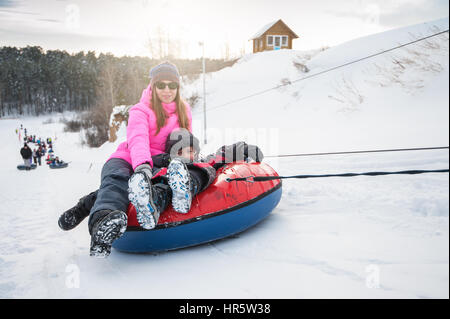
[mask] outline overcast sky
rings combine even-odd
[[[224,57],[228,42],[230,54],[235,55],[244,50],[249,54],[252,50],[252,43],[248,40],[266,24],[281,19],[301,38],[294,40],[294,49],[305,50],[334,45],[362,36],[391,29],[448,17],[449,5],[447,0],[270,0],[8,0],[0,0],[0,46],[15,46],[38,45],[46,49],[58,49],[73,52],[93,50],[97,52],[110,52],[118,56],[125,55],[150,56],[148,44],[149,38],[155,47],[158,38],[170,38],[179,44],[176,50],[184,57],[192,58],[201,57],[200,41],[205,41],[205,54],[210,57]]]

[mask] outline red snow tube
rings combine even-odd
[[[231,208],[255,198],[269,191],[281,183],[281,180],[276,180],[252,183],[246,182],[227,182],[225,178],[231,178],[251,176],[279,176],[270,166],[265,163],[255,163],[237,162],[228,164],[217,171],[216,178],[212,184],[205,190],[193,198],[190,211],[186,214],[182,214],[174,211],[171,205],[162,213],[159,219],[158,225],[170,224],[184,221]],[[136,217],[136,210],[130,202],[127,213],[128,215],[128,227],[140,227]]]
[[[130,204],[127,211],[128,217],[128,227],[124,235],[113,243],[113,247],[121,251],[138,253],[169,250],[191,246],[227,237],[245,230],[267,217],[280,201],[282,193],[281,189],[282,183],[278,180],[251,183],[242,181],[226,182],[227,178],[254,176],[278,176],[274,169],[265,163],[256,163],[236,162],[224,166],[218,170],[214,182],[205,190],[193,198],[191,209],[187,214],[176,213],[170,205],[161,215],[157,226],[151,230],[145,230],[139,226],[134,206]]]

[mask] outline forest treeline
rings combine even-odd
[[[29,46],[22,48],[6,47],[0,47],[0,117],[11,115],[38,115],[56,112],[71,111],[89,113],[88,119],[91,123],[83,123],[84,128],[97,125],[102,126],[99,140],[105,140],[105,131],[108,127],[109,117],[113,107],[117,105],[129,105],[137,103],[143,90],[148,84],[149,80],[148,76],[150,68],[168,58],[156,59],[141,57],[116,57],[111,54],[97,54],[93,51],[73,53],[57,50],[50,50],[44,51],[40,46]],[[177,65],[183,78],[194,77],[202,72],[202,59],[191,60],[170,58],[171,62]],[[206,59],[206,72],[213,72],[232,65],[236,60]],[[96,116],[100,124],[92,123]]]

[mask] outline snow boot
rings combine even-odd
[[[170,163],[168,167],[167,173],[168,179],[168,183],[172,191],[172,205],[175,211],[185,214],[188,213],[191,207],[192,199],[199,190],[199,183],[196,178],[192,177],[186,165],[182,160],[175,158]]]
[[[96,215],[95,221],[92,224],[92,228],[90,229],[91,235],[90,256],[101,258],[107,258],[111,252],[111,248],[113,241],[121,237],[126,230],[127,226],[127,216],[124,212],[117,210],[102,210],[95,213]]]
[[[97,191],[95,191],[83,197],[78,201],[77,205],[64,212],[59,218],[58,223],[59,227],[63,230],[66,231],[70,230],[74,228],[84,220],[90,214],[90,210],[94,204],[97,196]]]
[[[172,192],[169,186],[165,184],[161,183],[159,183],[152,185],[153,199],[153,200],[158,212],[158,219],[161,214],[168,206],[171,200],[172,196]]]
[[[130,178],[128,184],[128,197],[130,201],[136,209],[136,215],[139,225],[143,228],[148,230],[155,228],[158,222],[160,214],[167,208],[170,197],[170,189],[165,185],[160,183],[152,185],[151,180],[149,180],[146,174],[139,172],[133,174]]]

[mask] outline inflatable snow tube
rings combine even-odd
[[[281,180],[276,180],[252,183],[246,182],[226,182],[227,178],[245,177],[250,175],[257,176],[279,176],[269,165],[262,163],[251,163],[240,162],[228,164],[219,169],[215,180],[208,188],[193,198],[191,209],[188,214],[181,214],[174,211],[171,205],[162,213],[157,226],[151,230],[146,230],[140,227],[137,221],[135,208],[130,204],[127,212],[128,216],[128,224],[127,231],[118,239],[114,241],[112,246],[119,251],[135,253],[143,253],[172,250],[201,244],[228,237],[241,232],[253,226],[268,216],[280,201],[282,193],[282,185]]]
[[[60,164],[49,164],[49,166],[51,169],[55,169],[64,168],[68,166],[68,163],[64,163]]]
[[[26,170],[26,166],[23,164],[19,164],[21,165],[17,165],[17,169],[22,170]],[[34,169],[38,166],[37,165],[33,163],[33,164],[30,165],[30,169]]]

